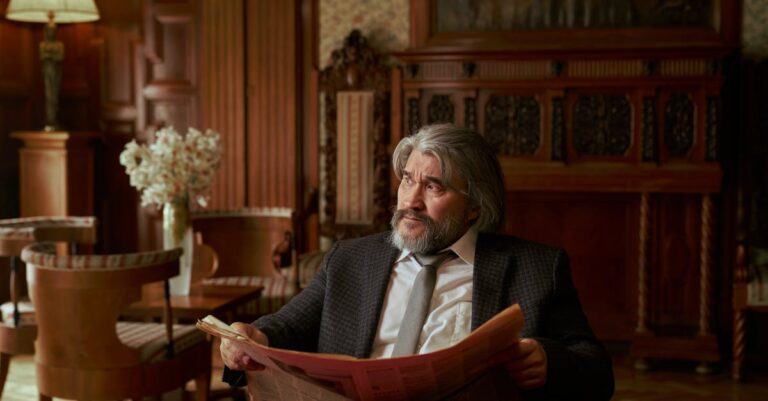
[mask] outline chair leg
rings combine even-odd
[[[1,397],[7,377],[11,355],[4,353],[0,353],[0,395]]]
[[[210,389],[211,373],[212,372],[208,371],[197,375],[195,379],[195,401],[208,401],[209,399]]]

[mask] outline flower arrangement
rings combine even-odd
[[[156,140],[149,145],[137,144],[135,140],[128,143],[120,156],[120,163],[126,168],[126,172],[130,177],[130,184],[141,193],[143,207],[153,203],[159,206],[173,202],[185,202],[193,198],[200,206],[207,206],[208,197],[207,193],[210,187],[214,171],[219,167],[221,157],[220,134],[209,129],[204,133],[190,127],[186,135],[182,136],[171,127],[159,129],[155,134]]]

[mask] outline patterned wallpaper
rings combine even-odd
[[[408,46],[409,34],[409,9],[408,0],[319,0],[319,56],[318,64],[320,69],[330,64],[330,55],[333,50],[342,46],[343,39],[347,36],[352,29],[357,28],[368,38],[372,47],[383,52],[401,51]]]
[[[743,0],[742,50],[745,57],[752,58],[764,58],[768,57],[768,24],[765,23],[768,21],[768,1],[764,0]]]

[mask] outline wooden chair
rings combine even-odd
[[[219,266],[213,277],[203,281],[207,284],[264,286],[261,297],[245,305],[244,309],[238,311],[239,316],[254,317],[275,312],[292,298],[299,289],[299,278],[296,252],[293,239],[297,231],[296,214],[292,209],[282,208],[252,208],[236,210],[217,210],[197,212],[192,217],[193,230],[202,235],[204,243],[211,246],[218,254]]]
[[[22,258],[28,265],[28,285],[36,310],[39,329],[35,357],[38,387],[41,400],[48,400],[52,397],[83,400],[132,398],[138,400],[184,386],[187,381],[195,379],[196,400],[207,400],[210,386],[211,364],[211,344],[203,333],[191,325],[172,325],[172,312],[167,295],[164,323],[117,322],[122,309],[141,298],[143,285],[155,281],[166,280],[178,274],[181,249],[132,254],[64,256],[54,255],[52,246],[47,243],[37,243],[24,248]]]
[[[28,218],[6,219],[0,220],[0,256],[8,257],[10,261],[10,300],[1,305],[2,317],[0,324],[0,396],[2,393],[7,376],[11,357],[15,355],[33,354],[37,328],[33,306],[25,297],[27,288],[23,282],[22,266],[19,258],[24,247],[36,241],[47,241],[66,242],[72,245],[71,253],[75,253],[79,244],[94,244],[96,240],[96,219],[92,217],[26,217]]]
[[[218,269],[218,255],[214,249],[208,245],[203,243],[202,238],[202,234],[198,232],[195,235],[195,241],[193,247],[193,256],[191,278],[192,285],[199,283],[208,278],[212,277]]]

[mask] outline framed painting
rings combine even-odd
[[[411,0],[411,48],[426,50],[464,50],[473,51],[626,48],[678,48],[682,47],[709,48],[732,44],[738,42],[738,23],[739,1],[706,0],[477,0]]]

